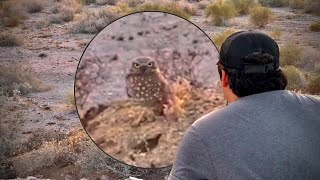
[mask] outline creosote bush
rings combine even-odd
[[[301,57],[302,51],[302,49],[298,46],[292,43],[288,44],[286,44],[281,47],[280,50],[280,60],[281,66],[289,65],[293,65],[293,66],[297,64]]]
[[[205,10],[206,17],[209,17],[215,25],[219,26],[226,25],[227,22],[233,17],[237,15],[237,12],[233,4],[221,0],[217,2],[207,6],[207,7]]]
[[[226,29],[226,30],[222,32],[211,37],[211,38],[216,46],[218,46],[216,47],[220,50],[222,44],[227,38],[228,37],[234,33],[238,32],[237,31],[233,29]]]
[[[250,10],[250,22],[256,26],[260,27],[260,28],[264,27],[271,21],[273,17],[273,13],[272,12],[269,8],[261,6],[257,6],[251,9]]]

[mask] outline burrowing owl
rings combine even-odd
[[[140,57],[135,59],[132,63],[129,73],[126,78],[127,89],[127,93],[129,97],[137,99],[142,102],[148,105],[155,106],[160,103],[161,105],[168,103],[168,98],[170,97],[171,91],[170,87],[162,75],[161,75],[159,70],[156,65],[155,61],[148,57]]]

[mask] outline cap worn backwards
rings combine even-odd
[[[254,31],[242,31],[233,34],[227,38],[224,42],[221,47],[219,63],[220,63],[226,68],[231,71],[238,72],[244,72],[245,74],[252,73],[266,73],[271,70],[277,70],[279,67],[279,48],[276,42],[271,38],[265,34],[260,32]],[[269,59],[269,61],[256,61],[255,58],[260,54],[264,58]]]

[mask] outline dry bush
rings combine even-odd
[[[258,1],[256,0],[227,0],[234,5],[236,9],[239,14],[248,14],[250,9],[255,7],[259,5]]]
[[[77,0],[77,2],[84,5],[88,5],[96,3],[96,0]]]
[[[80,3],[76,0],[61,0],[58,6],[58,12],[64,11],[63,10],[64,8],[72,10],[74,13],[78,13],[82,11],[82,7],[81,3]]]
[[[273,29],[270,34],[271,37],[275,40],[280,40],[280,39],[282,35],[282,31],[279,29]]]
[[[301,55],[297,55],[299,56],[299,60],[297,62],[295,66],[305,71],[313,73],[320,73],[320,60],[319,62],[320,53],[317,49],[309,48],[304,47],[302,52]]]
[[[303,9],[305,7],[304,0],[289,0],[289,6],[294,9]]]
[[[237,14],[237,12],[233,4],[220,0],[220,1],[210,5],[208,5],[205,11],[206,17],[210,17],[214,24],[218,26],[225,25],[226,25],[227,21],[229,20]]]
[[[127,3],[129,7],[136,7],[144,3],[144,0],[126,0],[125,2]]]
[[[149,11],[158,11],[167,12],[182,17],[186,19],[189,19],[191,14],[190,14],[184,10],[182,6],[177,2],[155,2],[149,3],[149,2],[132,9],[131,8],[130,12]]]
[[[1,3],[0,10],[0,26],[10,27],[14,27],[24,22],[24,20],[28,17],[27,14],[26,10],[19,1],[13,0],[11,1],[6,1]]]
[[[184,1],[180,1],[179,3],[183,10],[189,14],[190,15],[196,15],[198,11],[198,9],[196,5],[192,3],[189,3]]]
[[[21,2],[22,4],[26,9],[28,13],[34,13],[41,12],[45,6],[45,1],[41,0],[22,0]]]
[[[71,32],[74,33],[94,34],[100,31],[105,27],[111,22],[119,17],[120,17],[120,15],[116,10],[112,9],[105,7],[107,8],[102,9],[97,13],[92,13],[88,12],[83,19],[78,22],[72,27]]]
[[[273,17],[273,13],[272,12],[269,8],[261,6],[257,6],[251,9],[250,10],[250,22],[256,26],[260,27],[260,28],[264,27],[271,21]]]
[[[289,3],[288,0],[259,0],[259,2],[262,6],[273,7],[281,7],[288,6]]]
[[[1,90],[5,93],[7,93],[12,96],[14,90],[18,90],[21,94],[22,95],[26,94],[30,92],[40,92],[49,90],[50,88],[41,81],[37,76],[37,74],[34,69],[27,65],[23,65],[18,63],[12,63],[10,64],[0,64],[0,84]]]
[[[312,94],[316,94],[319,95],[320,93],[320,74],[314,74],[316,75],[312,75],[308,83],[307,89],[308,93]]]
[[[317,1],[311,0],[305,0],[304,3],[304,11],[307,13],[313,14],[319,16],[320,16],[320,1],[318,0]]]
[[[314,32],[319,32],[320,30],[320,22],[316,22],[312,23],[309,27],[310,30]]]
[[[209,2],[202,1],[198,3],[198,9],[204,9],[208,6]]]
[[[68,102],[68,103],[74,107],[75,107],[75,100],[74,93],[75,92],[71,91],[67,94]]]
[[[223,43],[227,38],[228,37],[233,34],[237,32],[235,29],[227,29],[222,32],[211,37],[211,38],[218,49],[220,50],[221,47]]]
[[[301,71],[295,67],[293,66],[286,66],[282,69],[285,75],[286,75],[288,80],[288,84],[286,89],[291,90],[299,91],[300,90],[304,90],[306,86],[306,81]]]
[[[96,4],[101,5],[112,5],[113,6],[117,4],[118,0],[96,0]]]
[[[290,65],[296,65],[299,60],[301,59],[302,49],[298,46],[292,43],[291,43],[283,45],[280,49],[280,62],[281,66]]]
[[[0,46],[4,47],[8,47],[19,46],[24,43],[23,42],[22,39],[17,36],[14,35],[10,33],[1,33],[0,36]]]

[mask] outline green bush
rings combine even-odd
[[[320,22],[316,22],[312,23],[309,27],[310,30],[314,32],[319,32],[320,30]]]
[[[211,37],[211,38],[218,49],[220,50],[221,46],[226,39],[228,37],[238,31],[234,30],[235,29],[226,29],[226,30],[222,32]]]
[[[272,12],[269,8],[260,6],[253,7],[255,8],[250,9],[250,22],[256,26],[260,27],[260,28],[264,27],[271,21],[273,17],[273,13]]]
[[[296,90],[294,91],[302,90],[304,89],[306,85],[306,81],[301,71],[295,67],[293,66],[286,66],[282,69],[285,75],[286,75],[288,80],[288,84],[286,89],[291,90]]]
[[[233,4],[239,14],[248,14],[250,9],[259,5],[258,1],[256,0],[229,0],[229,2]]]
[[[308,93],[313,94],[318,94],[319,96],[320,92],[320,74],[316,74],[318,75],[313,75],[310,79],[310,81],[309,81],[307,89]]]
[[[281,7],[288,6],[289,3],[288,0],[259,0],[259,2],[262,6],[273,7]]]
[[[205,10],[206,17],[207,17],[211,18],[212,22],[217,26],[226,25],[226,22],[232,18],[233,17],[237,15],[237,12],[233,4],[231,3],[226,2],[222,1],[219,1],[215,3],[207,6],[207,7]]]
[[[280,62],[281,66],[290,65],[296,65],[300,59],[302,54],[302,49],[298,46],[292,43],[288,44],[286,44],[280,48]]]
[[[177,15],[178,16],[182,17],[186,19],[188,19],[190,18],[190,14],[184,10],[182,6],[178,3],[176,2],[162,3],[158,3],[154,2],[150,3],[149,2],[132,9],[131,8],[130,12],[149,11],[161,11],[166,12]]]

